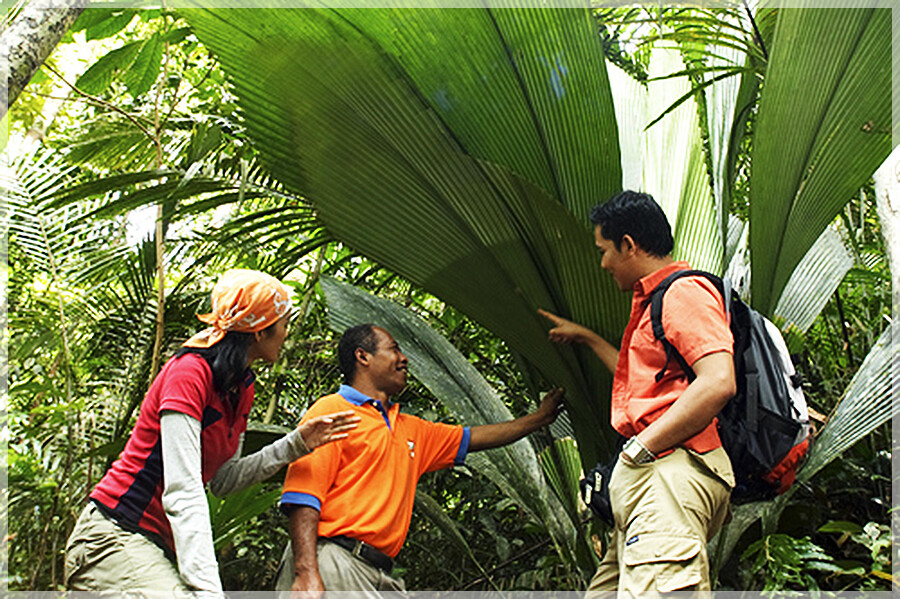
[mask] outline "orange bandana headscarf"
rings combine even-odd
[[[195,335],[183,344],[187,347],[208,348],[219,342],[229,331],[244,332],[256,332],[266,328],[287,314],[291,308],[291,301],[287,287],[270,275],[257,271],[241,269],[233,269],[225,272],[212,291],[212,312],[208,314],[197,314],[198,318],[211,326]]]

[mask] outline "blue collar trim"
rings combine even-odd
[[[357,406],[361,406],[368,403],[373,405],[382,415],[389,429],[391,428],[387,411],[391,405],[389,401],[386,407],[381,401],[372,398],[364,394],[353,387],[348,385],[342,384],[338,390],[338,394],[351,403]]]
[[[349,385],[342,384],[337,392],[348,401],[358,406],[360,406],[368,402],[372,402],[376,401]]]

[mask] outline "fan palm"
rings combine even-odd
[[[590,355],[548,344],[536,308],[546,307],[587,324],[616,340],[627,316],[626,301],[598,271],[585,212],[623,186],[615,94],[588,9],[569,8],[532,10],[489,5],[475,10],[279,8],[276,18],[268,11],[215,6],[181,11],[204,43],[214,51],[233,82],[244,111],[249,135],[260,148],[264,164],[286,187],[311,199],[327,229],[337,238],[439,296],[495,332],[548,379],[566,387],[583,461],[591,463],[609,448],[607,397],[610,380]],[[890,11],[863,7],[839,13],[818,9],[768,11],[769,50],[764,91],[756,97],[756,69],[734,68],[747,82],[724,109],[739,123],[746,115],[746,98],[756,98],[750,224],[754,303],[770,315],[791,273],[853,190],[863,183],[889,151]],[[684,183],[660,199],[676,226],[677,242],[693,260],[719,271],[724,265],[724,200],[715,198],[700,159],[687,153],[689,162],[661,162],[644,181],[667,181],[671,167]],[[834,162],[838,152],[855,157],[849,171]],[[731,140],[716,145],[720,154],[738,146]],[[680,221],[700,223],[679,228]]]

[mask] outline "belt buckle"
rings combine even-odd
[[[361,559],[364,559],[361,553],[364,546],[364,542],[355,539],[355,544],[350,554]]]

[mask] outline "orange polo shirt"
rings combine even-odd
[[[613,428],[626,437],[636,435],[658,418],[678,399],[688,386],[687,377],[673,357],[664,376],[658,384],[654,378],[666,362],[664,346],[653,335],[648,297],[653,289],[672,273],[690,268],[687,262],[675,262],[640,279],[635,286],[630,318],[622,340],[612,390],[611,420]],[[662,323],[667,338],[691,366],[705,355],[723,351],[733,354],[733,337],[729,328],[721,295],[709,281],[700,277],[687,277],[676,280],[666,292],[663,304]],[[680,445],[702,453],[721,447],[715,418],[705,429]]]
[[[314,403],[302,420],[330,413],[352,409],[362,418],[356,429],[351,430],[347,438],[321,446],[290,465],[285,479],[281,504],[283,509],[290,505],[315,507],[320,513],[318,535],[327,537],[345,535],[367,543],[394,558],[403,545],[410,523],[418,479],[423,473],[463,463],[468,449],[469,428],[433,423],[401,413],[396,402],[385,409],[381,402],[368,397],[350,386],[342,385],[338,394],[324,396]]]

